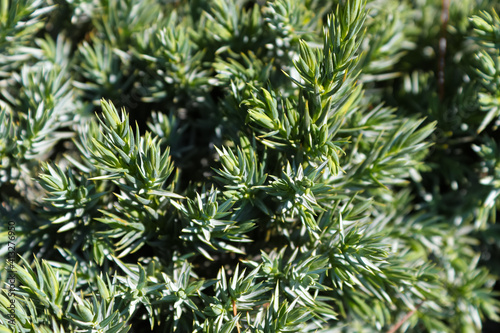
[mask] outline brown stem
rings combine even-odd
[[[232,299],[232,302],[233,314],[236,318],[237,315],[237,308],[236,303],[234,299]],[[238,333],[241,333],[240,329],[240,325],[238,321],[236,325],[236,326]]]
[[[400,321],[390,328],[390,330],[386,333],[396,333],[396,332],[412,315],[422,306],[423,302],[421,302],[412,310],[405,315]]]

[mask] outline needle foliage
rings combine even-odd
[[[0,332],[228,332],[481,332],[500,319],[497,277],[500,272],[500,230],[495,220],[500,204],[500,8],[496,2],[484,0],[453,1],[445,9],[439,0],[277,0],[273,1],[233,0],[0,0],[0,254],[7,258],[14,223],[16,258],[1,261]],[[15,293],[10,291],[8,266],[15,271]]]

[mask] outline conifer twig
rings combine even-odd
[[[237,314],[237,309],[236,304],[234,298],[232,301],[233,314],[236,318]],[[238,333],[240,333],[241,332],[240,327],[240,326],[239,322],[237,322],[236,326]]]
[[[421,302],[412,310],[405,315],[399,322],[392,326],[388,332],[386,333],[396,333],[396,332],[412,315],[422,306],[423,302]]]

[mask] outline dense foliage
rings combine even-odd
[[[442,1],[436,0],[277,0],[273,1],[241,0],[0,0],[0,231],[2,262],[0,305],[0,332],[480,332],[485,321],[500,321],[500,302],[494,290],[499,265],[500,230],[494,219],[500,204],[500,23],[498,2],[483,0]],[[15,292],[8,288],[15,270]]]

